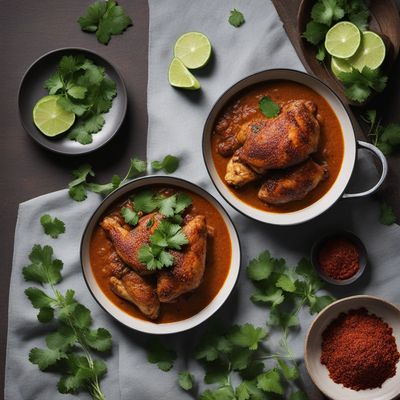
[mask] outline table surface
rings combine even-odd
[[[43,0],[39,1],[13,0],[1,0],[2,10],[0,16],[0,51],[1,55],[0,74],[2,81],[1,90],[2,96],[0,118],[0,148],[2,153],[0,159],[0,191],[3,195],[0,219],[1,232],[0,251],[2,255],[0,289],[0,387],[0,393],[4,394],[4,371],[6,346],[9,281],[11,271],[14,234],[18,204],[34,197],[65,188],[70,180],[70,171],[84,162],[88,162],[94,167],[98,181],[106,181],[115,173],[123,175],[129,166],[129,161],[132,156],[145,157],[147,128],[147,99],[148,5],[146,0],[120,0],[119,2],[133,19],[133,25],[121,36],[114,36],[108,46],[98,43],[95,36],[81,31],[76,19],[82,15],[90,1],[74,0],[65,1]],[[25,70],[40,56],[49,51],[61,47],[82,47],[94,50],[117,66],[126,84],[129,99],[128,104],[127,117],[120,131],[106,147],[90,155],[71,158],[51,153],[41,148],[26,134],[21,125],[18,113],[17,100],[19,84]]]

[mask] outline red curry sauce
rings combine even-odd
[[[252,182],[239,189],[226,185],[232,193],[242,201],[251,206],[266,211],[279,213],[292,212],[305,208],[323,197],[334,183],[339,173],[343,161],[344,147],[342,128],[335,113],[325,99],[311,88],[289,80],[278,80],[254,86],[239,93],[222,111],[216,121],[215,128],[218,124],[225,127],[229,124],[240,124],[249,122],[253,119],[265,119],[259,108],[258,103],[264,96],[268,96],[279,105],[290,100],[300,99],[311,100],[317,105],[318,112],[322,117],[321,132],[319,150],[313,157],[316,161],[327,161],[329,178],[323,181],[302,200],[278,205],[267,204],[258,199],[257,194],[262,181]],[[230,157],[224,157],[217,152],[218,132],[216,127],[211,138],[213,160],[217,171],[222,181],[225,182],[224,178]]]
[[[160,316],[155,322],[160,323],[174,322],[186,319],[196,314],[208,305],[218,293],[228,274],[231,261],[231,242],[229,232],[224,220],[217,209],[205,199],[193,192],[176,188],[176,192],[184,192],[192,198],[192,205],[188,214],[196,215],[201,214],[206,216],[206,223],[214,233],[208,235],[207,244],[206,266],[203,281],[197,289],[190,293],[183,294],[173,304],[161,303]],[[147,319],[136,306],[121,298],[112,292],[108,283],[111,274],[107,266],[107,261],[113,250],[113,244],[106,236],[105,232],[98,224],[92,234],[90,245],[90,262],[93,273],[98,284],[107,297],[116,305],[131,316],[141,319]],[[111,207],[104,216],[121,207],[122,202]],[[125,200],[135,192],[126,196]]]

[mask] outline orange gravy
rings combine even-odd
[[[324,98],[308,87],[292,81],[278,80],[251,87],[238,94],[221,112],[216,122],[215,126],[220,123],[224,125],[249,122],[253,119],[265,119],[259,108],[258,103],[264,96],[268,96],[275,102],[279,104],[291,100],[300,99],[311,100],[317,105],[318,113],[322,116],[321,133],[318,152],[312,156],[318,161],[326,161],[329,175],[327,179],[323,181],[302,200],[279,205],[267,204],[258,199],[257,194],[262,182],[252,182],[238,189],[226,185],[232,193],[242,201],[255,208],[271,212],[281,213],[292,212],[305,208],[318,200],[328,191],[335,181],[339,173],[343,161],[344,145],[342,129],[336,115]],[[230,157],[224,157],[217,152],[218,134],[214,129],[211,139],[213,161],[221,180],[225,182],[224,178]]]
[[[164,323],[184,320],[196,314],[208,305],[218,293],[228,274],[231,261],[231,242],[227,226],[219,212],[215,207],[202,197],[190,191],[176,188],[177,192],[187,193],[192,199],[192,206],[188,214],[195,215],[201,214],[206,216],[206,225],[213,230],[213,234],[208,236],[205,272],[201,285],[194,291],[180,296],[175,303],[161,303],[160,316],[154,323]],[[148,320],[136,306],[122,299],[111,291],[108,281],[111,275],[106,263],[113,250],[113,244],[106,236],[105,232],[98,224],[92,234],[90,245],[90,262],[93,273],[98,284],[106,296],[116,305],[131,316],[141,319]],[[120,207],[122,202],[111,207],[106,211],[105,216]],[[125,200],[129,198],[128,194]]]

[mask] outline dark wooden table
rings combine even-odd
[[[107,47],[98,43],[95,36],[81,31],[77,21],[91,1],[73,0],[66,1],[56,0],[29,1],[25,0],[2,0],[0,18],[0,48],[1,60],[0,64],[1,94],[0,119],[0,187],[2,209],[0,215],[1,237],[0,244],[1,248],[0,311],[0,399],[4,391],[4,373],[7,327],[8,298],[15,225],[19,203],[37,196],[65,188],[70,179],[70,171],[83,162],[91,163],[99,180],[107,180],[113,173],[125,174],[131,156],[145,157],[147,126],[147,99],[148,5],[146,0],[119,0],[132,18],[134,25],[121,36],[115,36]],[[116,65],[125,80],[129,99],[127,117],[121,130],[111,143],[103,149],[88,156],[70,158],[51,153],[38,146],[25,132],[20,123],[17,104],[17,96],[20,81],[25,70],[40,56],[50,50],[67,46],[92,49]]]

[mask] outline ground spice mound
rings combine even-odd
[[[334,237],[327,240],[322,246],[318,254],[318,261],[321,269],[325,275],[337,280],[345,280],[350,278],[356,274],[360,267],[359,259],[360,257],[358,249],[356,245],[348,239],[340,237]]]
[[[324,331],[322,337],[322,346],[321,363],[327,366],[331,380],[355,391],[381,387],[384,382],[396,374],[396,365],[400,358],[395,339],[392,333],[392,328],[380,318],[373,314],[369,314],[365,307],[339,315]]]

